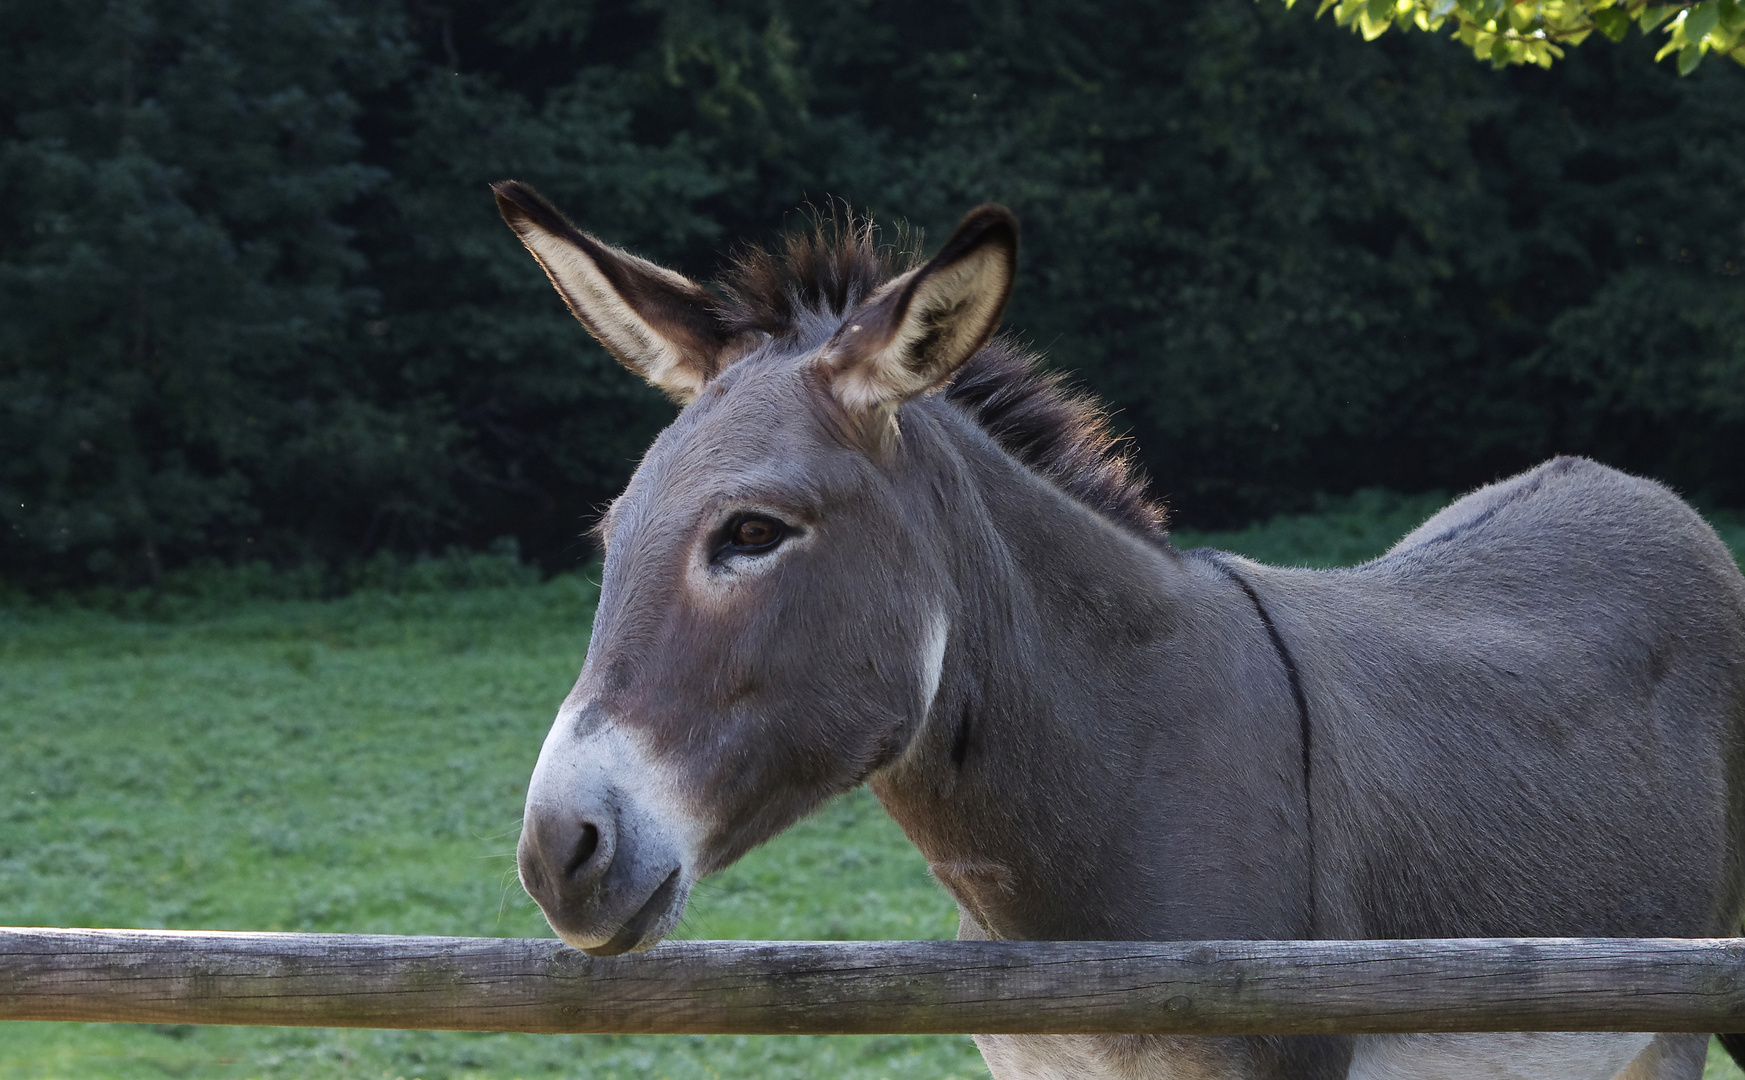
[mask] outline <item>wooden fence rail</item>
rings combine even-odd
[[[593,959],[550,940],[20,928],[0,930],[0,1019],[622,1033],[1314,1033],[1578,1030],[1745,1032],[1745,939],[1495,939],[1390,941],[1048,942],[672,942],[640,955]]]

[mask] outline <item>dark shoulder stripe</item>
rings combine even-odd
[[[1310,871],[1308,937],[1315,937],[1317,922],[1315,879],[1318,865],[1315,850],[1314,807],[1312,792],[1312,725],[1299,667],[1268,611],[1254,587],[1215,550],[1202,548],[1183,553],[1208,564],[1233,583],[1245,594],[1257,614],[1286,673],[1289,687],[1298,717],[1306,828]]]

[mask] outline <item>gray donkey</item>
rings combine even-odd
[[[1561,458],[1462,498],[1370,564],[1339,571],[1280,570],[1216,551],[1178,551],[1094,403],[1069,394],[996,330],[1014,281],[1018,225],[1001,206],[973,210],[930,262],[901,264],[858,222],[742,255],[714,291],[581,233],[528,186],[497,184],[498,207],[580,321],[629,368],[685,405],[600,522],[605,576],[586,662],[549,735],[530,783],[518,861],[522,880],[562,940],[596,955],[649,947],[676,926],[691,887],[836,794],[868,782],[960,906],[962,938],[1195,939],[1728,935],[1741,919],[1745,676],[1745,581],[1713,531],[1665,487],[1584,460]],[[1697,1078],[1705,1065],[1706,1036],[1605,1033],[1251,1038],[1037,1036],[978,1039],[996,1078]]]

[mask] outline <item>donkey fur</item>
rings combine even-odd
[[[1745,580],[1712,529],[1666,488],[1583,459],[1561,458],[1462,498],[1368,565],[1333,571],[1285,570],[1214,552],[1178,551],[1093,407],[1064,395],[1008,343],[997,340],[894,406],[896,440],[870,447],[818,359],[897,270],[853,227],[773,254],[749,253],[707,310],[733,361],[708,358],[696,398],[658,439],[604,523],[605,577],[587,664],[546,745],[559,758],[604,724],[630,734],[701,839],[682,880],[722,867],[838,792],[867,781],[960,905],[963,936],[1017,939],[1191,939],[1729,935],[1740,925],[1745,814]],[[1248,1038],[1002,1037],[979,1040],[994,1074],[1003,1079],[1479,1077],[1688,1080],[1701,1074],[1705,1036],[1551,1035]],[[746,508],[789,524],[791,538],[771,555],[721,557],[714,536]],[[527,820],[552,834],[551,809],[576,796],[535,773]],[[590,806],[618,806],[621,794],[592,792]]]

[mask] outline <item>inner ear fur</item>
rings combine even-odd
[[[711,311],[711,296],[703,287],[681,275],[605,243],[580,230],[529,185],[511,180],[491,185],[501,214],[542,268],[575,317],[625,366],[681,403],[694,399],[708,380],[718,372],[728,340]]]
[[[1019,231],[1016,217],[1003,206],[988,203],[969,212],[937,254],[925,264],[886,283],[855,310],[820,355],[819,365],[838,401],[852,413],[873,414],[944,385],[997,331],[1015,279]]]

